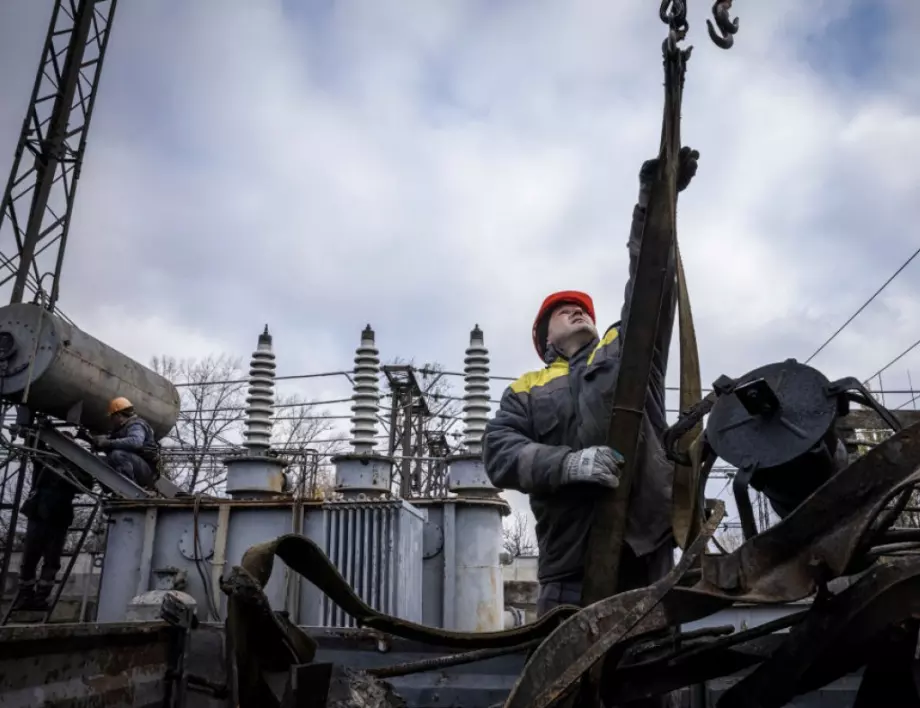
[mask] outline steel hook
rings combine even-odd
[[[672,30],[686,30],[689,26],[686,19],[687,13],[687,3],[683,0],[662,0],[659,11],[659,16],[662,22],[669,25]]]
[[[677,43],[684,39],[689,28],[686,17],[687,13],[687,5],[685,0],[661,0],[659,11],[659,16],[662,21],[669,26],[669,33],[664,45],[664,52],[670,55],[677,51]]]
[[[732,47],[734,40],[734,34],[738,32],[739,26],[739,18],[731,19],[729,15],[732,4],[732,0],[716,0],[713,5],[712,9],[712,13],[715,20],[715,27],[710,19],[706,21],[709,35],[712,41],[719,47],[723,49],[728,49]],[[716,30],[716,26],[721,33],[721,36]]]

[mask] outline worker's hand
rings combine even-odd
[[[94,448],[99,450],[103,450],[107,449],[110,445],[110,439],[106,436],[92,436],[91,443]]]
[[[596,446],[567,454],[563,461],[562,484],[587,483],[600,485],[615,489],[619,484],[619,477],[620,468],[624,461],[623,456],[612,448],[604,446]]]
[[[684,190],[689,184],[695,175],[698,168],[699,152],[686,146],[681,148],[678,158],[678,165],[677,188],[679,192]],[[658,164],[658,157],[644,162],[640,171],[640,182],[642,186],[648,187],[654,179]]]

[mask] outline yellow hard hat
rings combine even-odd
[[[111,416],[121,412],[125,410],[133,408],[133,404],[126,397],[115,397],[110,403],[108,409],[108,415]]]

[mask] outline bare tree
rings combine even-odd
[[[334,427],[327,411],[319,411],[314,404],[295,395],[278,396],[273,433],[273,445],[290,463],[298,490],[308,498],[327,498],[331,494],[334,484],[334,473],[329,459],[343,449],[342,443],[334,439],[323,439],[324,434],[332,432]]]
[[[223,468],[219,458],[235,444],[227,438],[238,427],[244,416],[244,393],[246,386],[240,359],[212,355],[200,360],[190,359],[178,360],[167,356],[155,357],[150,364],[153,370],[180,386],[181,408],[178,422],[164,444],[167,448],[164,457],[173,464],[168,476],[191,492],[213,490],[222,478]],[[171,455],[167,445],[176,448],[182,455]]]
[[[503,550],[512,558],[537,555],[537,545],[531,533],[527,516],[521,512],[516,512],[510,516],[506,518],[503,524]]]

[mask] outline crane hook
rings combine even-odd
[[[666,44],[669,52],[674,52],[677,48],[677,43],[684,39],[689,28],[687,20],[687,5],[686,0],[662,0],[660,4],[659,15],[661,21],[669,26],[669,34]]]
[[[712,41],[719,47],[723,49],[728,49],[733,46],[734,38],[734,34],[738,32],[739,26],[739,18],[730,19],[729,12],[732,5],[732,0],[716,0],[713,5],[712,9],[712,13],[715,20],[715,27],[710,19],[706,21],[709,35]],[[722,32],[721,36],[716,30],[716,26]]]
[[[670,28],[675,31],[686,31],[689,26],[686,19],[687,15],[687,5],[685,0],[663,0],[660,4],[659,15],[662,22],[669,25]]]

